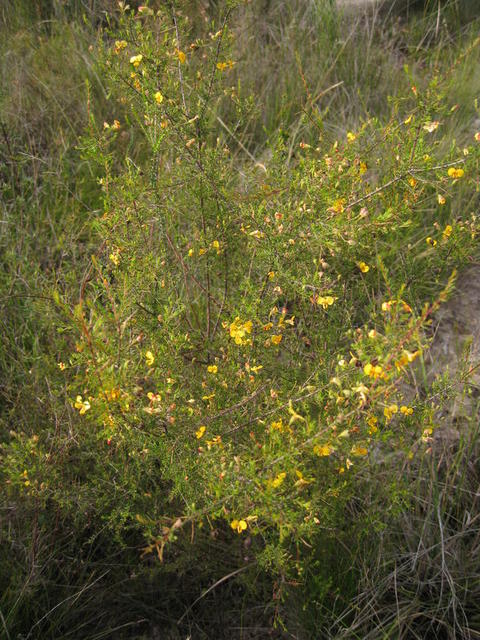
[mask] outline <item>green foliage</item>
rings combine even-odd
[[[388,476],[386,469],[421,468],[436,429],[436,392],[416,393],[415,363],[422,362],[432,316],[453,290],[456,272],[477,256],[477,188],[480,147],[471,129],[459,130],[457,118],[477,113],[473,100],[460,108],[455,102],[478,57],[478,38],[451,47],[452,57],[433,48],[430,71],[419,78],[415,57],[402,70],[395,95],[378,110],[373,97],[352,115],[345,106],[341,123],[330,117],[336,103],[319,108],[319,89],[330,87],[353,66],[339,37],[342,18],[334,10],[320,9],[312,28],[329,23],[324,39],[335,44],[324,64],[333,70],[313,92],[299,55],[297,71],[281,76],[270,52],[292,41],[281,29],[297,21],[302,7],[283,5],[258,50],[248,58],[239,28],[255,10],[237,3],[220,3],[210,16],[186,3],[159,4],[149,8],[113,7],[98,38],[79,29],[49,26],[49,35],[22,32],[12,35],[11,50],[27,50],[30,57],[2,70],[14,88],[2,96],[5,167],[1,174],[6,228],[21,224],[22,234],[2,233],[2,371],[1,455],[6,504],[13,512],[2,532],[12,555],[5,553],[0,610],[4,628],[33,637],[95,637],[128,570],[139,634],[149,615],[151,585],[167,594],[156,610],[169,633],[180,619],[185,630],[216,604],[208,587],[218,582],[233,601],[238,588],[248,618],[255,598],[267,603],[264,623],[290,630],[301,624],[308,634],[328,627],[356,596],[362,573],[361,551],[400,518],[412,501],[412,483]],[[280,80],[263,115],[249,73],[260,86],[268,72]],[[383,52],[378,41],[351,87],[367,86]],[[72,616],[54,577],[57,567],[80,603]],[[352,614],[343,627],[357,629],[374,623]],[[132,624],[123,607],[117,618],[119,630]],[[59,606],[47,604],[36,593],[44,588]],[[240,615],[236,601],[227,614],[237,621]],[[368,32],[355,30],[355,48]],[[70,83],[64,91],[57,86],[64,73]],[[29,547],[38,560],[25,563]],[[257,54],[272,65],[260,69]],[[55,548],[51,530],[63,541]],[[82,550],[70,568],[67,559]],[[119,632],[109,624],[105,637]],[[93,614],[92,601],[104,599]],[[41,133],[32,137],[32,121]],[[461,143],[448,133],[457,130]]]

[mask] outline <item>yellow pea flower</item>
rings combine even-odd
[[[340,198],[336,200],[335,200],[332,206],[329,210],[330,210],[335,213],[341,213],[343,212],[345,208],[346,200],[345,198]]]
[[[367,273],[370,269],[370,268],[365,262],[361,261],[357,262],[357,264],[358,267],[362,273]]]
[[[364,367],[364,374],[374,379],[376,379],[380,377],[384,377],[383,370],[383,368],[379,365],[372,365],[371,363],[367,363]]]
[[[74,402],[74,407],[79,410],[80,415],[84,415],[91,407],[90,402],[87,400],[83,400],[81,395],[77,395],[75,403]]]
[[[163,94],[159,91],[157,91],[154,96],[155,100],[155,101],[157,104],[161,104],[163,102],[164,98]]]
[[[224,62],[218,62],[216,65],[217,69],[221,71],[223,71],[227,69],[227,68],[232,69],[235,63],[231,60],[228,60]]]
[[[240,534],[241,533],[247,529],[248,525],[246,521],[247,520],[242,519],[240,520],[234,519],[230,524],[231,528]]]
[[[195,433],[197,439],[201,439],[204,435],[206,430],[206,426],[200,426],[198,430]]]
[[[147,351],[145,354],[145,356],[146,364],[151,367],[154,364],[155,358],[152,352],[151,351]]]
[[[368,454],[368,450],[366,447],[359,445],[354,445],[351,450],[351,454],[358,457],[365,456]]]
[[[284,481],[286,477],[286,472],[280,472],[274,479],[270,481],[270,484],[272,488],[278,488]]]
[[[465,172],[462,168],[449,167],[448,172],[448,176],[454,179],[458,179],[463,177]]]
[[[130,58],[130,62],[133,66],[137,68],[141,63],[143,59],[143,55],[142,54],[138,54],[138,55],[133,56]]]
[[[215,374],[218,372],[218,368],[217,365],[209,365],[207,368],[208,373]]]
[[[234,321],[229,327],[230,336],[234,339],[235,343],[239,345],[246,344],[247,340],[246,335],[251,333],[253,325],[251,320],[243,323],[237,315]]]
[[[119,40],[115,41],[115,48],[114,50],[117,55],[121,50],[122,50],[127,47],[127,42],[124,40]]]
[[[282,431],[284,426],[283,423],[282,419],[281,419],[277,421],[273,421],[270,426],[272,430]]]
[[[313,449],[313,452],[317,455],[321,457],[326,457],[330,455],[333,451],[333,449],[330,445],[326,444],[322,445],[315,445]]]
[[[393,404],[386,407],[385,406],[384,413],[385,418],[386,416],[387,421],[390,421],[393,415],[397,413],[398,413],[398,406],[397,404]]]
[[[316,300],[317,304],[321,305],[324,309],[326,309],[330,306],[334,304],[334,303],[337,298],[336,298],[332,296],[319,296]]]
[[[271,340],[274,345],[279,345],[283,338],[284,337],[280,334],[278,335],[273,335],[271,336]]]
[[[448,239],[451,236],[453,229],[451,225],[446,225],[446,226],[442,234],[442,235],[444,239]]]

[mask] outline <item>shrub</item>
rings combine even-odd
[[[422,362],[431,316],[454,287],[456,270],[473,258],[477,245],[477,183],[479,148],[473,131],[464,147],[441,136],[458,107],[448,99],[451,78],[476,50],[477,39],[443,76],[435,73],[424,86],[416,86],[405,68],[409,94],[391,102],[388,121],[371,117],[332,142],[310,95],[302,106],[311,126],[307,141],[281,131],[269,137],[269,158],[260,163],[241,134],[260,109],[254,97],[244,93],[237,70],[235,33],[229,27],[237,9],[232,4],[208,27],[186,5],[174,4],[157,9],[121,7],[98,43],[96,71],[110,99],[109,114],[98,118],[103,102],[95,96],[73,159],[88,173],[93,204],[74,242],[81,256],[64,276],[41,279],[50,303],[30,311],[39,318],[30,339],[49,343],[26,349],[33,357],[38,402],[24,405],[20,428],[4,432],[2,448],[3,475],[11,498],[31,515],[43,510],[78,535],[80,546],[99,539],[112,558],[118,549],[135,548],[143,538],[143,562],[162,561],[161,583],[167,591],[170,571],[188,575],[198,551],[197,575],[208,585],[220,565],[224,577],[239,576],[249,593],[257,573],[272,576],[275,605],[301,584],[320,609],[331,604],[332,593],[354,594],[355,559],[334,552],[369,526],[373,513],[349,515],[365,489],[367,471],[393,457],[407,464],[421,456],[435,429],[435,405],[412,392],[412,364]],[[399,477],[387,476],[375,490],[393,518],[408,502],[407,487]],[[28,390],[26,367],[16,384]],[[39,428],[28,417],[34,405]],[[174,601],[183,584],[174,580]],[[39,373],[48,371],[46,387]]]
[[[119,533],[137,521],[159,557],[184,526],[222,527],[223,521],[240,535],[263,539],[257,560],[276,571],[301,570],[301,559],[319,526],[330,526],[342,512],[343,497],[355,491],[355,474],[380,448],[407,449],[417,410],[402,398],[401,384],[426,345],[423,330],[435,308],[452,287],[454,270],[472,255],[477,227],[467,208],[460,217],[455,202],[472,188],[478,155],[475,145],[437,157],[438,135],[448,114],[438,77],[422,94],[413,86],[410,98],[399,104],[386,126],[372,118],[332,146],[299,144],[294,163],[286,165],[287,144],[279,137],[267,167],[246,159],[240,171],[233,165],[231,127],[218,119],[218,108],[227,100],[240,119],[250,106],[240,101],[228,77],[236,63],[229,57],[230,35],[226,21],[207,37],[192,39],[188,20],[167,10],[145,10],[130,16],[126,11],[104,50],[104,73],[123,115],[99,128],[94,122],[83,144],[84,153],[103,167],[104,212],[94,224],[102,241],[80,286],[80,298],[73,309],[57,290],[56,303],[78,332],[74,349],[62,357],[73,409],[81,414],[76,441],[81,445],[61,482],[75,487],[75,506],[102,515]],[[135,161],[129,157],[127,140],[132,135],[143,138],[142,152]]]

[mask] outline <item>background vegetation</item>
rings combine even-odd
[[[2,493],[0,535],[0,638],[475,638],[480,636],[478,526],[479,447],[474,364],[468,354],[460,371],[431,379],[427,357],[439,309],[455,291],[456,275],[478,261],[479,49],[476,3],[465,1],[386,3],[356,10],[318,1],[267,2],[137,2],[18,0],[1,7],[0,182],[2,193],[1,245],[0,432]],[[464,396],[461,415],[450,408]]]

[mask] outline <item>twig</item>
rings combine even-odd
[[[185,113],[188,118],[188,112],[185,99],[184,86],[183,76],[181,66],[181,62],[179,58],[178,63],[178,68],[180,87],[182,97],[182,101]],[[176,34],[177,46],[178,51],[180,51],[180,43],[179,32],[176,17],[175,10],[172,2],[171,7],[172,14],[172,18],[174,25]]]

